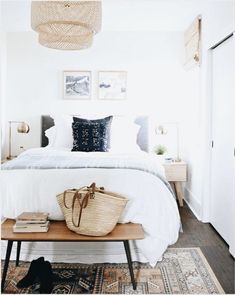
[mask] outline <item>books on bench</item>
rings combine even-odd
[[[13,227],[13,232],[17,233],[23,232],[21,233],[28,232],[47,232],[49,228],[49,221],[46,221],[48,222],[38,224],[34,223],[35,224],[18,224],[17,221]]]
[[[21,213],[16,219],[16,222],[14,226],[13,227],[13,232],[18,233],[23,232],[21,233],[28,232],[47,232],[49,228],[48,213],[42,213],[26,212]]]

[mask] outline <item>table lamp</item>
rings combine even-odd
[[[167,125],[171,125],[175,126],[176,130],[176,137],[177,153],[176,158],[173,160],[176,162],[180,162],[181,160],[179,155],[180,151],[179,144],[179,122],[167,122],[160,124],[155,127],[155,134],[158,135],[166,135],[168,134],[168,130],[166,126]]]
[[[11,154],[11,148],[12,132],[12,124],[18,124],[17,128],[17,132],[20,133],[29,133],[30,129],[29,125],[22,121],[10,121],[8,122],[9,124],[9,152],[7,158],[9,160],[11,160],[13,158]]]

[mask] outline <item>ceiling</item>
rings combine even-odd
[[[166,31],[183,31],[192,21],[194,17],[201,13],[202,5],[211,0],[103,0],[102,3],[103,8],[102,27],[103,31]],[[9,32],[30,31],[30,0],[1,0],[3,20],[3,26],[5,30]]]

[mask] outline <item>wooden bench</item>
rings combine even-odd
[[[12,246],[14,241],[17,242],[16,265],[17,267],[19,264],[20,252],[21,246],[21,242],[26,241],[49,242],[96,242],[100,241],[115,242],[123,242],[127,258],[133,289],[136,290],[136,284],[133,271],[131,254],[129,244],[129,240],[139,240],[144,238],[144,233],[141,225],[129,223],[125,224],[118,224],[113,231],[109,234],[105,236],[98,237],[86,236],[77,234],[69,230],[66,225],[64,221],[51,221],[50,226],[48,232],[44,233],[13,233],[13,226],[16,220],[6,219],[2,225],[2,234],[1,239],[8,241],[6,254],[2,277],[1,289],[3,292],[5,283],[12,248]]]

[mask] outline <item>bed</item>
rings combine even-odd
[[[176,201],[170,187],[165,178],[163,166],[157,157],[148,153],[148,121],[146,117],[138,117],[133,121],[139,126],[136,138],[138,150],[130,152],[118,152],[114,150],[108,153],[98,152],[71,152],[71,148],[65,147],[51,146],[45,134],[51,129],[55,121],[49,116],[42,116],[42,127],[41,148],[29,149],[13,160],[2,165],[1,174],[1,205],[3,218],[15,218],[23,211],[42,211],[49,212],[51,220],[63,220],[63,216],[56,200],[56,195],[69,188],[79,187],[95,182],[99,186],[103,186],[108,190],[114,191],[126,196],[130,200],[119,220],[120,223],[134,222],[142,224],[145,232],[145,239],[131,244],[133,260],[144,262],[148,262],[153,265],[162,258],[162,255],[169,245],[173,244],[177,241],[180,227],[180,219]],[[125,262],[125,255],[122,245],[107,245],[103,243],[82,243],[78,247],[71,243],[45,243],[45,245],[34,243],[25,243],[21,256],[25,260],[31,260],[40,256],[44,256],[52,262],[75,262],[88,263],[111,262]],[[6,246],[3,242],[2,249]]]

